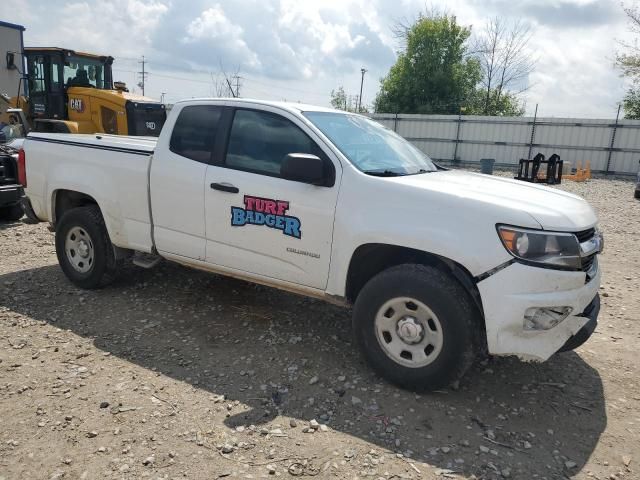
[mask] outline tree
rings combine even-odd
[[[346,93],[343,86],[339,86],[337,90],[331,90],[331,98],[330,102],[333,107],[337,109],[348,111],[348,102]]]
[[[476,89],[474,98],[467,103],[464,113],[470,115],[514,116],[523,116],[525,112],[523,102],[518,98],[516,94],[506,91],[501,92],[493,88],[487,93],[483,87]]]
[[[427,16],[420,15],[411,26],[397,25],[396,32],[403,42],[403,48],[387,76],[381,80],[381,87],[375,101],[375,111],[382,112],[451,114],[458,113],[460,106],[473,97],[475,88],[482,76],[479,61],[468,54],[467,45],[471,30],[458,24],[455,16],[433,12]]]
[[[637,39],[633,44],[623,43],[626,53],[618,54],[616,59],[618,67],[622,70],[622,75],[631,79],[633,84],[627,91],[623,100],[623,106],[625,114],[625,118],[636,119],[640,119],[640,49],[637,44]],[[637,35],[640,34],[640,10],[637,4],[631,7],[623,7],[630,23],[630,31]]]
[[[506,115],[511,114],[500,108],[505,106],[508,110],[519,109],[518,95],[528,89],[523,83],[535,67],[535,61],[531,56],[528,47],[531,37],[530,27],[521,21],[508,22],[496,17],[488,20],[484,30],[476,40],[476,55],[480,63],[483,75],[481,82],[484,93],[484,107],[480,113],[486,115]],[[505,101],[504,95],[508,97]]]
[[[358,95],[348,95],[346,94],[343,86],[339,86],[337,90],[332,90],[330,95],[331,99],[330,102],[333,108],[350,112],[356,112],[358,108]],[[360,109],[360,113],[369,113],[367,108],[364,104]]]
[[[623,107],[625,114],[625,118],[632,119],[640,120],[640,88],[636,87],[631,87],[627,92],[623,100]]]

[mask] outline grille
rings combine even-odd
[[[581,258],[581,270],[587,274],[591,268],[596,261],[597,253],[595,253],[589,256]],[[589,229],[574,233],[580,243],[590,240],[595,234],[595,228]],[[586,280],[587,284],[591,279],[588,274]]]
[[[595,261],[596,257],[596,253],[592,255],[587,257],[582,258],[582,271],[587,272],[588,272],[591,267]]]
[[[588,240],[594,236],[595,234],[595,230],[596,229],[592,228],[590,229],[578,232],[575,232],[576,237],[577,237],[579,242],[582,243]]]

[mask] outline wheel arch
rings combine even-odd
[[[52,194],[52,199],[51,220],[54,226],[64,213],[70,209],[95,204],[100,210],[102,215],[102,210],[94,197],[85,193],[73,190],[63,189],[57,189]]]
[[[359,245],[354,252],[350,260],[346,278],[345,293],[346,298],[349,303],[354,303],[360,291],[371,278],[386,269],[403,264],[419,264],[432,266],[453,276],[456,280],[469,294],[480,313],[485,331],[484,318],[481,296],[473,276],[464,266],[453,260],[433,253],[411,248],[389,244],[373,243]]]

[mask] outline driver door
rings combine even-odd
[[[320,289],[326,288],[330,261],[334,218],[339,186],[341,170],[318,145],[315,134],[292,116],[265,109],[233,109],[228,141],[219,165],[208,165],[205,184],[206,244],[206,262],[263,276]],[[318,186],[280,178],[280,164],[288,153],[310,153],[320,156],[326,163],[326,172],[333,178],[326,185]]]

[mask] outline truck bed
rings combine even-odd
[[[152,137],[117,136],[104,134],[82,135],[40,133],[30,133],[24,143],[28,183],[26,190],[35,214],[40,220],[54,222],[56,199],[63,190],[86,192],[99,204],[113,244],[117,246],[149,252],[152,248],[150,213],[148,198],[148,172],[151,156],[158,140]]]

